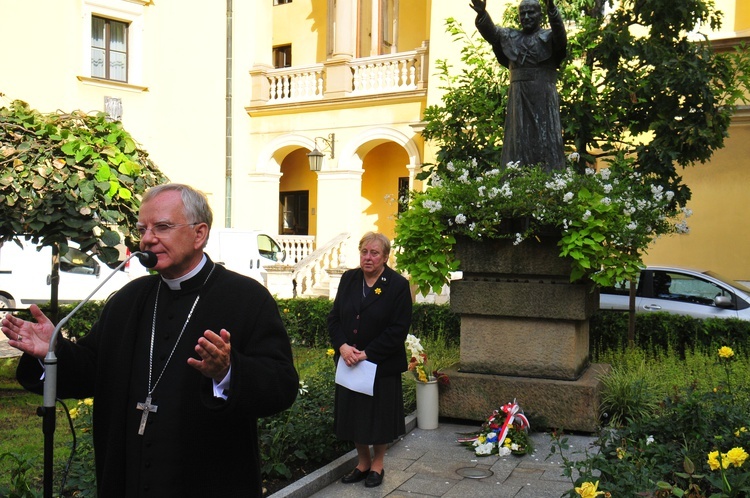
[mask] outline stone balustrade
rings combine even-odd
[[[349,237],[349,233],[342,233],[327,242],[314,250],[315,236],[284,235],[275,237],[277,241],[287,253],[287,259],[282,263],[265,267],[266,273],[266,285],[270,292],[278,298],[309,297],[318,297],[322,296],[334,298],[345,260],[343,252],[344,244]]]
[[[318,64],[285,68],[272,68],[265,66],[256,66],[250,72],[252,83],[252,95],[250,109],[259,109],[267,106],[306,102],[313,102],[333,98],[379,94],[395,94],[422,90],[426,90],[429,71],[428,56],[428,42],[423,42],[422,46],[415,50],[384,55],[351,59],[343,62],[339,60],[331,60]]]
[[[316,237],[308,235],[278,235],[275,239],[286,253],[285,264],[294,265],[309,256],[314,250]]]
[[[385,56],[380,56],[357,59],[349,63],[353,71],[353,94],[375,94],[415,90],[421,87],[422,69],[424,62],[418,52],[414,51]]]

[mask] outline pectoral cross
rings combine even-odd
[[[136,408],[143,411],[140,424],[138,432],[139,435],[143,435],[145,431],[145,427],[148,417],[151,412],[157,412],[158,406],[151,404],[152,397],[148,395],[145,400],[145,402],[138,402]]]

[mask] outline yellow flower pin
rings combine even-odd
[[[380,295],[382,292],[381,288],[377,287],[379,288],[375,288],[374,291],[377,295]]]

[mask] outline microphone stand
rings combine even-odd
[[[56,424],[55,414],[57,385],[57,358],[55,352],[58,336],[62,328],[77,311],[92,298],[94,294],[128,262],[135,256],[148,258],[149,254],[138,251],[133,253],[119,265],[83,300],[66,316],[56,326],[50,340],[48,352],[43,361],[45,369],[43,392],[43,406],[38,409],[38,415],[43,417],[44,451],[44,498],[52,498],[53,474],[53,447]]]

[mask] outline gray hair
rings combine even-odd
[[[205,194],[185,184],[173,183],[169,183],[152,187],[145,192],[142,203],[147,202],[162,193],[169,191],[176,191],[180,193],[184,208],[184,213],[187,219],[191,223],[206,223],[210,231],[213,219],[213,214]]]
[[[358,249],[360,250],[367,244],[371,242],[378,242],[382,245],[385,259],[389,257],[391,247],[390,240],[382,234],[370,231],[363,235],[359,242]]]

